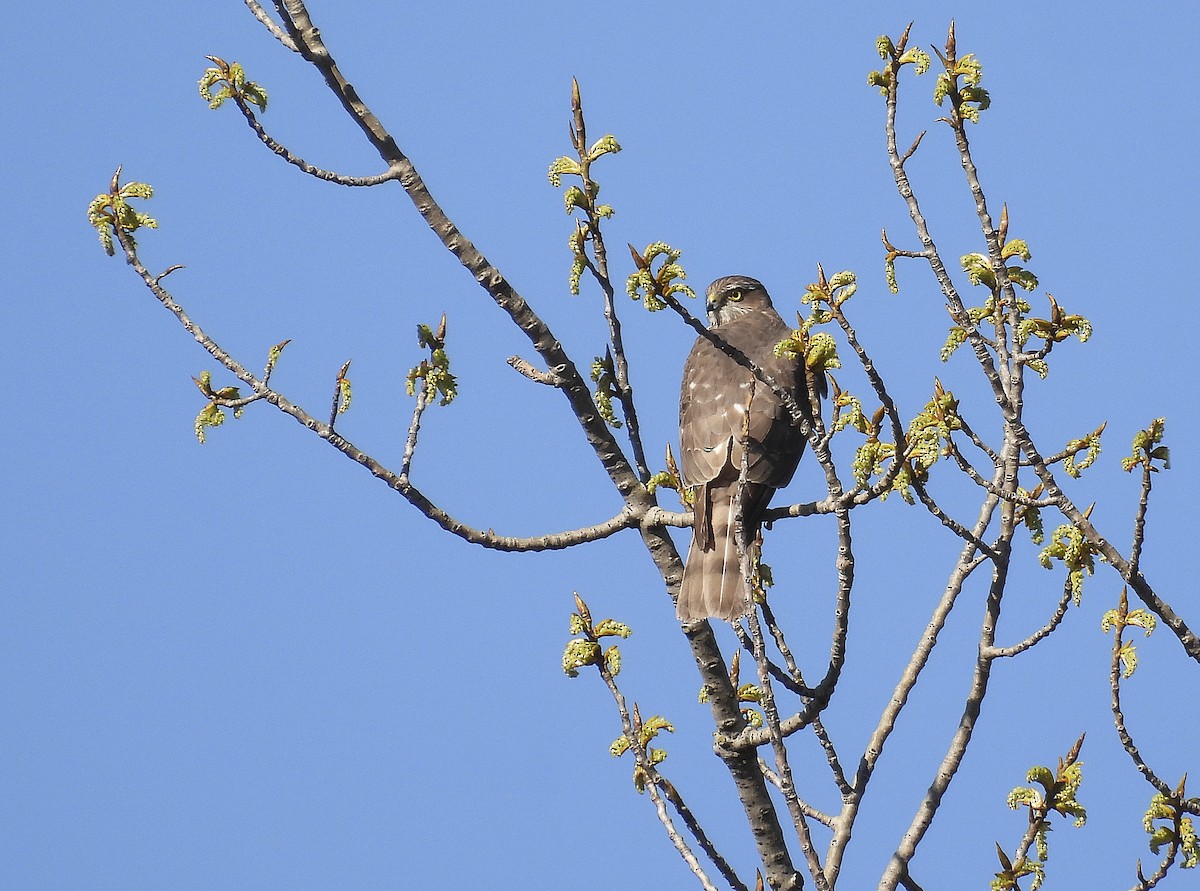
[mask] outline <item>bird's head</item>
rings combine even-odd
[[[706,292],[706,307],[710,327],[715,327],[726,323],[748,312],[772,307],[772,302],[764,286],[754,278],[741,275],[721,277],[710,284]]]

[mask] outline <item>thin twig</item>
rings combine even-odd
[[[801,672],[787,643],[783,632],[768,601],[764,598],[760,606],[764,621],[775,642],[778,649],[783,658],[792,682],[798,689],[806,689]]]
[[[795,681],[788,671],[768,659],[767,664],[771,675],[793,693],[800,695],[809,692]],[[753,656],[754,652],[754,643],[749,633],[739,625],[734,625],[734,631],[743,650]]]
[[[989,647],[985,651],[989,658],[1008,658],[1016,656],[1028,650],[1055,631],[1059,626],[1067,611],[1073,595],[1069,579],[1064,584],[1064,589],[1054,613],[1046,624],[1018,643],[1007,647]]]
[[[297,46],[291,38],[266,12],[256,0],[243,0],[253,14],[283,46],[294,52],[298,52]]]
[[[142,263],[124,231],[117,228],[117,234],[128,261],[153,294],[207,352],[253,391],[252,396],[221,402],[235,407],[263,399],[290,416],[395,490],[426,516],[448,531],[467,541],[494,550],[523,552],[561,549],[605,538],[627,528],[639,527],[650,509],[627,505],[614,517],[596,525],[534,537],[505,536],[473,528],[451,516],[433,503],[410,482],[406,474],[393,472],[334,430],[332,426],[318,420],[251,373],[200,328]],[[654,514],[661,526],[668,517],[666,511]]]
[[[905,433],[903,422],[883,379],[874,362],[858,339],[857,334],[840,305],[836,305],[831,308],[834,318],[842,329],[846,339],[859,361],[892,426],[893,439],[898,445],[904,441]],[[881,490],[886,491],[891,488],[894,475],[898,473],[902,462],[896,461],[890,476],[885,475],[884,481],[881,481]]]
[[[580,177],[583,182],[586,199],[583,208],[587,217],[587,229],[591,236],[595,261],[586,263],[604,296],[604,315],[608,324],[617,395],[621,404],[636,469],[642,481],[647,482],[650,476],[644,450],[621,326],[616,307],[615,290],[609,273],[606,247],[602,230],[602,218],[597,211],[594,199],[599,190],[590,176],[591,162],[584,115],[577,82],[573,81],[572,100],[573,120],[571,130],[572,139],[579,158]]]
[[[813,731],[825,753],[827,762],[833,774],[835,784],[844,800],[853,794],[853,789],[847,781],[834,745],[819,715],[813,718],[812,723]],[[832,818],[826,825],[832,825]]]
[[[1057,506],[1056,500],[1050,497],[1038,499],[1016,492],[1006,492],[982,476],[965,458],[952,440],[947,440],[948,451],[960,469],[979,487],[1013,504],[1040,509]]]
[[[275,154],[305,173],[321,180],[348,187],[371,187],[400,178],[399,168],[391,168],[379,174],[364,177],[350,176],[318,167],[307,162],[276,141],[264,128],[246,100],[239,95],[234,97],[240,110],[259,139],[265,145]]]
[[[1137,568],[1133,566],[1099,531],[1089,518],[1080,510],[1063,490],[1047,466],[1026,428],[1019,424],[1014,427],[1022,449],[1049,496],[1067,519],[1081,531],[1086,541],[1113,567],[1140,599],[1178,638],[1187,655],[1200,663],[1200,639],[1171,605],[1161,598]]]
[[[960,412],[957,416],[961,426],[961,430],[970,438],[973,444],[987,455],[994,465],[999,464],[999,456],[973,429]]]
[[[914,479],[911,484],[919,499],[929,512],[939,520],[944,526],[966,542],[975,546],[979,551],[990,559],[994,559],[996,555],[994,549],[971,530],[947,515],[940,507],[928,492],[925,484]]]
[[[1130,891],[1150,891],[1166,876],[1176,860],[1180,847],[1177,833],[1167,845],[1167,851],[1155,872],[1148,878],[1141,875],[1140,859],[1138,865],[1139,881]]]
[[[780,718],[771,685],[771,677],[766,665],[765,642],[756,612],[752,611],[748,617],[750,632],[754,640],[759,686],[762,691],[762,706],[772,745],[778,771],[779,787],[787,805],[797,832],[803,855],[818,891],[829,891],[829,886],[815,849],[808,824],[806,810],[797,793],[780,724]],[[749,580],[748,559],[743,561],[743,574]]]
[[[1122,746],[1146,781],[1164,796],[1173,797],[1174,790],[1163,781],[1144,760],[1127,727],[1121,701],[1121,652],[1125,627],[1121,621],[1115,625],[1109,676],[1111,696],[1110,705],[1116,730]],[[1122,604],[1126,603],[1123,593]]]
[[[508,365],[527,378],[537,383],[553,387],[562,386],[564,380],[556,370],[543,371],[536,368],[523,358],[513,355],[507,361]]]
[[[717,849],[690,809],[683,800],[675,786],[654,769],[654,784],[660,789],[674,808],[697,843],[734,891],[748,891],[725,858]]]
[[[423,413],[429,402],[428,394],[426,388],[422,385],[417,389],[414,409],[407,435],[401,465],[400,476],[406,478],[410,475],[412,461],[415,451],[420,428],[420,424]]]
[[[1145,524],[1152,484],[1152,477],[1153,471],[1149,461],[1142,465],[1142,478],[1138,504],[1135,515],[1134,530],[1130,552],[1129,564],[1131,572],[1139,573],[1141,555],[1145,537]]]
[[[646,780],[644,787],[654,804],[657,815],[673,845],[706,891],[717,891],[686,841],[675,827],[668,811],[659,783],[665,781],[658,777],[654,764],[639,734],[641,726],[635,723],[636,705],[632,716],[624,696],[604,662],[599,661],[596,666],[617,707],[622,726],[622,733],[635,758],[638,769],[644,773]]]
[[[843,806],[826,859],[827,874],[835,880],[864,795],[876,766],[895,727],[899,716],[928,661],[942,631],[967,579],[984,561],[973,543],[967,542],[963,547],[941,598],[935,608],[919,642],[901,676],[862,754],[855,777],[851,784],[854,794]],[[993,496],[987,496],[973,530],[974,539],[980,538],[990,523],[994,511],[1000,502]],[[902,870],[896,869],[897,880]]]

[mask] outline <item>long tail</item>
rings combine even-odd
[[[700,522],[693,529],[692,543],[686,561],[677,607],[677,617],[682,622],[693,622],[712,617],[732,621],[750,613],[751,601],[741,570],[735,528],[737,485],[703,490],[697,494],[710,499],[708,507],[711,538],[705,536]]]

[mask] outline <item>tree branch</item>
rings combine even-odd
[[[527,336],[548,367],[561,368],[562,390],[594,452],[622,496],[650,504],[651,500],[596,408],[587,383],[550,329],[506,279],[458,229],[429,192],[417,170],[338,68],[301,0],[273,0],[302,57],[316,67],[352,119],[359,126],[437,237],[494,301]]]
[[[399,178],[399,169],[390,168],[382,173],[365,177],[358,177],[341,174],[312,165],[293,153],[268,134],[249,105],[242,96],[236,94],[234,98],[243,115],[261,142],[282,159],[307,174],[319,179],[339,185],[350,187],[369,187],[379,185]]]
[[[717,891],[685,840],[676,828],[667,810],[660,784],[664,784],[673,789],[658,773],[640,734],[642,728],[635,704],[632,717],[625,699],[606,663],[602,660],[594,664],[613,697],[620,717],[623,735],[636,760],[637,767],[645,777],[643,788],[648,792],[656,810],[657,815],[672,843],[706,891]],[[720,862],[728,866],[722,857]]]
[[[1110,705],[1116,730],[1122,746],[1146,781],[1160,793],[1170,798],[1174,796],[1174,790],[1160,778],[1144,760],[1137,745],[1128,730],[1121,702],[1121,653],[1125,626],[1123,622],[1119,622],[1115,625],[1109,676],[1111,695]],[[1127,603],[1123,593],[1122,604]]]
[[[630,381],[628,361],[616,306],[614,288],[609,273],[606,247],[601,226],[602,218],[597,211],[594,198],[600,190],[590,176],[591,161],[583,111],[577,83],[573,79],[572,102],[573,120],[571,130],[572,141],[579,157],[580,177],[583,182],[586,201],[582,206],[585,211],[596,262],[587,263],[604,296],[604,313],[608,326],[616,382],[617,396],[621,403],[630,443],[639,477],[645,484],[651,477],[645,457],[632,385]]]
[[[252,13],[284,47],[294,52],[300,52],[291,38],[265,11],[257,0],[243,0]]]
[[[990,658],[1008,658],[1016,656],[1031,648],[1057,629],[1065,615],[1071,601],[1072,595],[1070,580],[1064,582],[1064,590],[1054,613],[1045,625],[1018,643],[1008,647],[985,647],[985,654]]]
[[[963,547],[940,600],[934,610],[922,636],[893,692],[861,757],[852,785],[855,794],[844,803],[826,859],[826,870],[832,881],[836,878],[853,826],[872,775],[911,692],[928,661],[948,618],[967,579],[986,558],[977,555],[975,546],[968,542]],[[990,495],[983,504],[973,532],[975,538],[982,537],[1000,500]]]
[[[253,391],[253,395],[244,399],[221,401],[232,407],[264,400],[295,419],[306,428],[379,478],[444,529],[467,541],[487,548],[504,551],[537,551],[561,549],[605,538],[624,529],[640,526],[648,510],[644,506],[627,504],[617,515],[602,523],[568,531],[524,538],[498,535],[492,532],[475,529],[456,519],[434,504],[409,481],[407,472],[395,473],[335,431],[331,425],[321,422],[251,373],[201,329],[160,283],[160,278],[152,276],[138,257],[127,233],[117,228],[117,234],[128,261],[154,295],[209,354]],[[408,435],[414,449],[416,428],[420,416],[418,411]],[[412,455],[407,441],[403,467],[411,463]]]

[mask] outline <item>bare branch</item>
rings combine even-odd
[[[1115,624],[1109,677],[1111,694],[1110,705],[1116,730],[1122,746],[1146,781],[1164,796],[1173,797],[1175,791],[1159,777],[1145,761],[1139,749],[1128,730],[1121,702],[1121,653],[1125,626],[1122,621]],[[1121,604],[1123,610],[1127,610],[1126,594],[1122,593]]]
[[[298,52],[297,46],[291,38],[265,11],[257,0],[243,0],[253,14],[284,47],[294,52]]]
[[[947,515],[930,495],[925,484],[914,479],[912,484],[918,498],[927,509],[933,515],[948,529],[960,538],[976,547],[979,551],[990,559],[996,559],[996,554],[992,547],[960,523]],[[989,493],[992,487],[988,487]]]
[[[826,755],[826,759],[834,776],[834,780],[843,799],[850,797],[853,793],[853,789],[847,781],[835,748],[819,716],[819,715],[813,718],[812,725],[814,732]],[[832,826],[832,817],[827,825]]]
[[[507,364],[522,375],[537,383],[553,387],[563,386],[564,380],[556,370],[541,371],[522,358],[514,355],[507,360]]]
[[[766,624],[787,667],[791,682],[798,688],[804,689],[804,682],[801,672],[787,643],[782,630],[767,599],[764,599],[759,605],[763,615],[763,619]]]
[[[808,502],[771,508],[767,509],[763,514],[764,520],[768,528],[775,522],[782,519],[811,516],[821,514],[828,514],[837,511],[837,506],[828,498],[818,502]]]
[[[992,659],[1013,657],[1022,653],[1031,648],[1054,632],[1060,624],[1066,613],[1072,598],[1072,591],[1069,580],[1064,585],[1064,590],[1054,613],[1045,625],[1018,643],[1008,647],[989,647],[985,649],[985,655]]]
[[[487,548],[504,551],[537,551],[561,549],[605,538],[624,529],[640,526],[647,509],[628,505],[614,517],[602,523],[569,531],[525,538],[498,535],[490,531],[477,530],[457,520],[435,505],[409,481],[407,475],[393,472],[335,431],[331,424],[322,423],[251,373],[202,330],[142,264],[124,231],[116,230],[128,261],[156,297],[209,354],[253,391],[253,395],[239,400],[224,400],[224,404],[235,407],[261,400],[269,402],[389,485],[425,515],[448,531],[467,541]],[[657,517],[660,525],[667,518],[662,511]],[[416,432],[410,428],[410,437]]]
[[[166,269],[156,277],[154,277],[154,281],[158,283],[174,272],[184,269],[186,267],[181,264],[173,264]]]
[[[804,688],[787,671],[771,661],[768,656],[767,662],[768,668],[772,676],[792,692],[801,695],[809,692]],[[743,650],[753,656],[754,652],[754,643],[750,634],[740,625],[734,625],[734,631]]]
[[[807,819],[806,806],[800,801],[794,783],[780,722],[780,718],[771,687],[770,674],[766,667],[765,644],[756,612],[751,612],[748,618],[751,634],[755,642],[755,655],[759,668],[759,686],[763,692],[762,705],[770,735],[778,771],[779,787],[786,802],[799,836],[801,848],[818,891],[829,891],[829,886],[814,847]]]
[[[715,846],[684,801],[673,784],[655,770],[655,784],[663,793],[674,808],[697,843],[734,891],[747,891],[746,887],[734,871],[732,867]]]
[[[880,883],[880,888],[886,891],[894,888],[907,869],[965,755],[981,710],[994,660],[986,655],[985,650],[993,643],[1007,572],[1007,560],[994,565],[992,586],[988,599],[981,636],[981,647],[961,717],[948,749],[914,817],[892,857]]]
[[[645,457],[632,385],[630,381],[628,360],[623,340],[621,324],[617,313],[614,287],[609,273],[606,246],[602,230],[602,219],[594,200],[599,190],[590,175],[591,160],[581,99],[577,81],[572,80],[572,139],[579,158],[579,175],[583,182],[586,199],[582,206],[587,216],[586,228],[590,234],[595,257],[594,263],[589,259],[587,265],[601,289],[604,297],[604,313],[608,326],[618,399],[620,400],[636,468],[643,483],[649,480],[650,474]]]
[[[879,759],[914,686],[926,665],[967,578],[985,561],[972,543],[965,543],[942,596],[935,608],[916,648],[900,678],[861,757],[852,786],[855,794],[844,805],[826,858],[827,872],[832,878],[836,878],[862,799]],[[979,538],[988,526],[1000,500],[990,495],[984,502],[973,530],[974,537]],[[894,863],[897,881],[904,863]]]
[[[285,161],[311,176],[338,185],[350,187],[367,187],[376,186],[399,178],[399,169],[390,168],[382,173],[364,177],[350,176],[318,167],[307,162],[276,141],[264,128],[247,102],[239,96],[235,96],[238,107],[260,141],[274,153]]]
[[[904,424],[883,379],[874,363],[858,339],[856,332],[845,315],[843,308],[836,304],[832,309],[833,317],[837,321],[866,374],[870,383],[892,426],[893,440],[898,444],[904,441],[905,434]],[[886,479],[886,489],[891,487],[892,479]],[[895,473],[899,468],[899,462],[895,462]]]
[[[1009,503],[1026,507],[1039,509],[1058,506],[1056,500],[1050,497],[1039,499],[1016,491],[1008,492],[996,486],[990,481],[984,478],[964,457],[953,440],[947,440],[948,451],[960,469],[978,486]]]
[[[1177,837],[1168,842],[1166,854],[1156,870],[1149,878],[1142,875],[1140,859],[1138,863],[1139,882],[1131,888],[1131,891],[1149,891],[1157,885],[1167,874],[1177,858],[1180,847],[1179,841]]]
[[[999,463],[999,456],[972,428],[967,421],[960,413],[958,416],[962,431],[970,438],[974,445],[986,454],[995,466]]]
[[[955,323],[966,331],[968,341],[991,386],[998,405],[1007,413],[1009,396],[988,348],[989,344],[967,314],[966,308],[939,253],[905,170],[906,156],[901,156],[897,147],[896,122],[900,66],[897,59],[891,59],[886,67],[889,78],[885,125],[888,157],[899,194],[905,202],[923,248],[922,252],[934,273]]]
[[[562,378],[561,389],[597,458],[623,498],[672,599],[676,599],[683,568],[677,549],[663,525],[640,522],[655,505],[596,407],[587,384],[553,333],[503,276],[458,229],[433,198],[415,168],[335,64],[302,0],[274,0],[275,7],[302,56],[317,68],[342,105],[399,180],[413,204],[443,244],[529,339],[547,367],[556,369]],[[772,887],[778,891],[792,891],[801,881],[790,860],[774,804],[750,754],[730,751],[720,753],[734,781]],[[709,700],[719,736],[736,735],[744,723],[711,627],[704,621],[683,627],[704,685],[710,692]]]
[[[1142,479],[1138,505],[1136,510],[1133,535],[1130,553],[1129,566],[1133,573],[1139,572],[1141,554],[1145,538],[1145,522],[1152,485],[1152,469],[1148,461],[1142,468]]]
[[[415,207],[447,249],[531,341],[548,368],[561,368],[563,383],[559,389],[565,395],[591,447],[622,496],[647,504],[652,501],[597,409],[587,383],[548,326],[495,267],[455,225],[432,196],[413,164],[338,68],[301,0],[275,0],[275,5],[303,57],[319,70],[325,81],[404,188]],[[660,541],[650,551],[671,563]],[[672,573],[677,571],[663,563],[661,570]]]
[[[921,131],[915,139],[910,147],[901,158],[900,162],[902,167],[909,160],[916,151],[928,131]]]
[[[781,790],[781,781],[778,775],[767,763],[761,756],[758,759],[758,765],[763,774],[772,785],[777,789]]]
[[[659,776],[645,745],[639,736],[640,722],[635,725],[636,705],[633,718],[613,675],[602,660],[595,664],[617,706],[621,721],[623,734],[635,758],[639,770],[643,772],[647,780],[643,787],[649,794],[656,810],[657,815],[672,843],[706,891],[717,891],[685,840],[676,828],[667,810],[660,784],[665,784],[674,791],[673,787]]]
[[[401,465],[400,476],[406,479],[409,475],[419,433],[421,418],[429,402],[428,393],[425,386],[417,387],[414,409],[407,435]]]
[[[1166,601],[1159,596],[1138,569],[1130,564],[1098,530],[1090,520],[1073,502],[1061,488],[1038,451],[1028,430],[1022,425],[1017,425],[1016,430],[1022,450],[1045,487],[1047,493],[1070,522],[1080,529],[1084,537],[1115,570],[1151,611],[1172,630],[1190,657],[1200,663],[1200,639]]]

